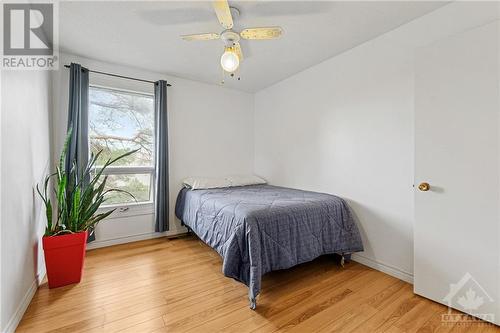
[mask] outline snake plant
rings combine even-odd
[[[84,170],[78,170],[74,160],[70,170],[65,170],[65,163],[68,146],[71,140],[71,135],[72,131],[70,128],[55,173],[46,176],[43,185],[43,191],[36,184],[36,189],[45,206],[47,223],[45,231],[45,236],[53,236],[68,233],[75,233],[92,229],[101,221],[113,213],[115,209],[110,210],[102,213],[97,213],[100,206],[105,202],[107,194],[111,192],[123,192],[134,197],[129,192],[118,189],[106,189],[107,176],[103,174],[107,167],[119,160],[136,152],[137,150],[130,151],[115,158],[107,160],[102,167],[96,168],[95,164],[102,152],[92,153],[88,162]],[[49,183],[52,178],[55,178],[54,191],[54,197],[57,202],[55,214],[49,191]]]

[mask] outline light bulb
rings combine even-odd
[[[226,49],[226,51],[222,54],[220,62],[223,69],[228,72],[233,72],[238,68],[239,64],[239,57],[231,50]]]

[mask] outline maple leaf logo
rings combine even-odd
[[[475,310],[479,308],[484,302],[484,301],[483,297],[477,296],[475,291],[470,288],[469,288],[465,295],[466,296],[461,296],[457,301],[464,309],[469,310]]]

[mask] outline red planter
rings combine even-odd
[[[49,288],[54,288],[80,282],[82,276],[88,232],[81,232],[79,233],[69,234],[54,236],[44,236],[42,240],[48,279]]]

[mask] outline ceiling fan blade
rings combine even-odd
[[[238,42],[236,42],[233,47],[234,51],[237,55],[240,61],[244,60],[243,59],[243,55],[242,51],[241,46]]]
[[[220,23],[225,29],[231,29],[233,26],[233,21],[230,9],[227,0],[214,0],[213,3],[213,7]]]
[[[245,29],[241,31],[240,36],[245,39],[254,39],[252,40],[259,39],[261,40],[266,39],[274,39],[280,37],[283,32],[282,28],[277,26],[275,27],[269,27],[251,28]]]
[[[183,40],[190,41],[211,40],[219,39],[220,35],[216,33],[202,33],[204,34],[200,34],[182,35],[181,37]]]

